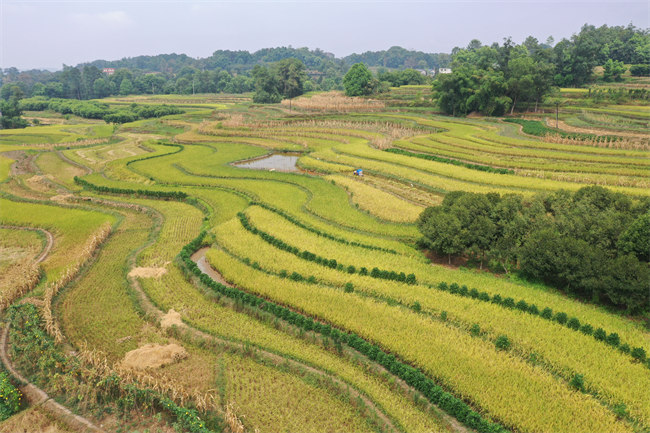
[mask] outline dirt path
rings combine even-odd
[[[31,406],[40,406],[56,418],[78,431],[87,432],[105,432],[85,418],[75,414],[65,407],[55,401],[46,393],[35,385],[30,382],[16,371],[8,355],[7,349],[8,345],[9,324],[5,324],[0,341],[0,359],[9,373],[18,381],[24,385],[19,388]]]
[[[19,226],[4,225],[0,225],[0,228],[5,229],[26,230],[39,232],[43,234],[46,238],[46,244],[43,248],[39,255],[35,259],[35,263],[38,264],[45,260],[49,254],[53,246],[54,242],[54,238],[51,232],[47,230],[40,228],[23,227]]]

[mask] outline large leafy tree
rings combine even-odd
[[[372,93],[374,89],[374,86],[372,74],[368,68],[362,63],[355,63],[350,69],[343,78],[343,85],[347,96],[357,96],[368,95]]]

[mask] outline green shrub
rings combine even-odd
[[[646,359],[646,353],[644,349],[639,347],[635,347],[631,352],[631,356],[636,359],[642,362]]]
[[[420,312],[421,310],[421,305],[420,303],[416,301],[412,306],[412,309],[416,312]]]
[[[623,344],[619,346],[619,350],[624,353],[627,354],[628,354],[631,352],[631,348],[630,347],[628,344]]]
[[[600,341],[604,341],[606,339],[607,335],[605,330],[601,328],[599,328],[594,331],[594,338]]]
[[[569,385],[576,389],[580,391],[584,391],[584,376],[581,374],[575,374],[572,378],[569,383]]]
[[[551,319],[553,315],[552,309],[551,309],[548,307],[547,307],[541,312],[540,316],[546,319]]]
[[[563,325],[567,323],[568,319],[568,318],[567,314],[563,312],[560,312],[555,315],[555,321]]]
[[[495,341],[495,345],[497,349],[503,350],[507,350],[511,347],[511,343],[510,341],[506,335],[499,335]]]
[[[353,283],[349,282],[347,282],[344,287],[344,291],[347,293],[351,293],[355,290],[354,289]]]
[[[474,336],[476,336],[480,334],[480,327],[476,322],[475,325],[474,323],[470,329],[470,333]]]
[[[567,325],[568,328],[576,330],[580,329],[580,322],[577,318],[573,317],[568,320]]]
[[[22,394],[11,382],[7,373],[2,371],[0,374],[0,421],[6,420],[11,416],[19,411],[22,398]]]
[[[592,326],[589,324],[585,324],[581,326],[580,331],[585,334],[588,335],[592,335],[594,331]]]
[[[447,319],[447,313],[446,311],[442,311],[440,317],[442,321],[446,321]]]
[[[618,334],[616,333],[612,333],[608,335],[606,339],[606,343],[612,346],[617,347],[620,345],[620,338]]]

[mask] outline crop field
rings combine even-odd
[[[92,361],[132,384],[164,394],[182,412],[194,411],[214,431],[249,432],[303,431],[539,433],[546,432],[647,432],[650,428],[650,333],[642,317],[571,297],[554,288],[507,273],[495,274],[469,264],[458,266],[423,252],[417,222],[426,207],[439,205],[453,191],[533,196],[598,184],[629,197],[632,207],[650,198],[650,164],[646,105],[583,104],[587,89],[562,89],[561,115],[532,112],[517,118],[452,118],[433,113],[430,85],[393,88],[379,99],[348,98],[339,93],[312,93],[283,104],[254,105],[248,95],[150,95],[114,97],[101,101],[115,107],[166,103],[184,109],[184,113],[112,126],[52,115],[52,124],[0,132],[0,288],[4,308],[13,303],[34,303],[42,318],[41,324],[65,356]],[[98,424],[116,419],[95,399],[86,404],[81,393],[74,409]],[[59,431],[69,431],[34,407],[16,415]],[[68,403],[64,385],[45,390]],[[252,169],[239,165],[251,159],[266,168]],[[9,432],[20,418],[11,418],[0,430]],[[69,375],[76,380],[91,380],[80,371]],[[154,405],[167,419],[176,413]],[[274,165],[272,155],[290,166]]]

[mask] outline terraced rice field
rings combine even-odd
[[[41,232],[17,230],[16,226],[47,230],[55,236],[52,249],[40,265],[44,275],[24,296],[44,302],[68,345],[94,351],[118,367],[129,352],[149,344],[182,346],[186,355],[148,372],[204,415],[241,425],[245,431],[384,431],[641,432],[650,429],[650,368],[629,355],[584,333],[546,318],[490,301],[496,296],[562,313],[619,336],[621,341],[650,353],[650,333],[638,320],[569,298],[550,288],[484,272],[434,265],[415,245],[420,235],[415,223],[421,211],[454,190],[532,194],[599,184],[641,200],[650,196],[650,164],[646,150],[625,146],[600,146],[526,135],[515,125],[492,119],[454,119],[405,108],[332,110],[306,103],[293,112],[251,105],[247,98],[203,95],[195,97],[115,98],[112,104],[165,102],[186,107],[187,114],[123,125],[114,131],[97,125],[60,125],[29,128],[29,133],[0,133],[0,241],[0,270],[32,261],[45,245]],[[605,107],[606,113],[590,110],[575,118],[621,125],[616,116],[626,116],[630,123],[608,133],[645,131],[635,118],[647,116],[644,107]],[[298,171],[255,170],[235,163],[280,152],[298,152]],[[48,289],[75,263],[79,269],[53,294]],[[424,89],[404,87],[396,99],[422,98]],[[79,147],[56,148],[57,143],[105,138]],[[86,246],[107,226],[111,230],[91,252]],[[512,344],[506,351],[495,346],[504,334]],[[577,375],[585,380],[581,391],[571,384]],[[381,279],[381,271],[396,273],[395,280]],[[192,269],[194,259],[212,278]],[[356,168],[364,169],[363,178],[352,175]],[[459,290],[444,289],[455,282]]]

